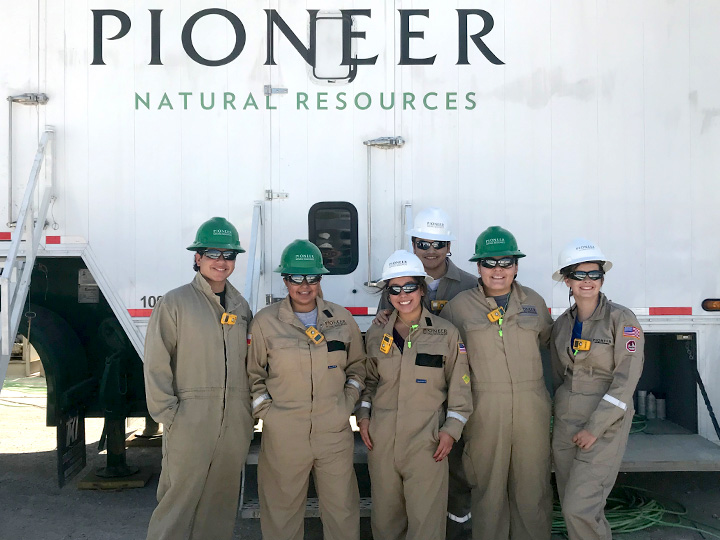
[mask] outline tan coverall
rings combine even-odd
[[[462,458],[465,442],[463,437],[454,444],[448,457],[449,469],[448,510],[447,539],[452,540],[462,538],[471,512],[471,499],[470,488],[463,469]],[[436,296],[437,301],[450,301],[460,292],[478,287],[478,276],[469,273],[457,267],[450,258],[447,258],[447,272],[440,280]],[[378,308],[380,310],[387,309],[394,310],[385,292],[381,298]],[[423,296],[424,307],[436,315],[442,310],[432,310],[428,296]]]
[[[329,540],[359,540],[359,493],[353,465],[354,441],[349,418],[364,386],[365,372],[365,356],[361,333],[351,314],[343,307],[317,298],[318,318],[316,327],[326,339],[317,345],[306,334],[306,328],[292,310],[290,298],[286,297],[283,301],[264,308],[256,316],[252,324],[248,367],[255,417],[263,419],[263,433],[258,465],[258,476],[262,534],[266,540],[299,540],[303,538],[303,527],[310,472],[314,474],[325,538]]]
[[[604,515],[605,501],[614,484],[625,450],[634,412],[633,395],[642,371],[644,355],[644,336],[635,316],[629,309],[609,301],[601,292],[599,304],[592,316],[583,323],[581,338],[590,342],[590,350],[573,352],[571,338],[577,311],[576,307],[567,310],[554,324],[551,351],[554,384],[556,389],[552,445],[558,490],[570,540],[611,539],[610,527]],[[589,450],[582,450],[572,443],[572,437],[584,428],[598,438]]]
[[[158,503],[148,527],[148,539],[213,539],[231,538],[237,512],[241,476],[253,431],[246,363],[248,326],[252,318],[248,303],[230,283],[226,283],[226,310],[199,271],[192,283],[169,292],[159,300],[150,319],[145,343],[144,366],[147,406],[152,418],[164,425],[162,469],[157,494]],[[234,325],[220,324],[223,312],[238,315]]]
[[[463,434],[466,441],[463,463],[472,491],[473,538],[485,540],[541,540],[550,538],[552,501],[550,478],[550,398],[545,385],[539,346],[548,346],[552,322],[544,300],[533,290],[514,282],[502,326],[488,319],[487,314],[497,308],[494,298],[485,296],[482,286],[460,293],[442,311],[440,315],[456,325],[467,348],[472,380],[473,411]]]
[[[368,356],[366,384],[357,418],[371,418],[369,433],[374,445],[368,456],[372,495],[372,527],[374,540],[441,540],[445,538],[448,479],[448,461],[435,462],[433,457],[439,442],[439,431],[447,432],[457,442],[472,411],[472,398],[467,357],[458,332],[451,324],[423,309],[418,328],[408,336],[402,354],[394,342],[387,354],[379,350],[384,333],[392,336],[397,313],[393,312],[384,328],[373,324],[366,334]]]

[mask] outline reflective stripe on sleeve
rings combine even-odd
[[[447,418],[454,418],[458,420],[462,423],[464,424],[467,422],[467,418],[466,418],[458,413],[451,411],[447,413]]]
[[[371,402],[363,401],[361,401],[360,406],[360,408],[364,408],[371,409],[372,407],[372,406]]]
[[[353,379],[347,379],[345,384],[349,384],[356,388],[359,391],[363,390],[360,384],[360,383]]]
[[[627,405],[623,402],[608,394],[605,394],[602,399],[616,406],[624,411],[627,410]]]
[[[256,398],[252,403],[252,407],[253,409],[257,408],[260,404],[269,399],[270,399],[270,395],[267,393],[265,393]]]
[[[468,513],[467,515],[460,517],[448,512],[447,515],[448,519],[458,523],[464,523],[471,519],[471,513]]]

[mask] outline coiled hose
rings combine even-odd
[[[655,526],[672,527],[693,531],[701,534],[720,539],[720,529],[704,524],[699,524],[686,517],[687,511],[683,506],[676,503],[671,503],[679,508],[674,510],[663,504],[649,491],[639,488],[628,486],[616,486],[608,498],[605,510],[605,515],[614,534],[635,532]],[[561,511],[559,503],[554,501],[553,511],[552,534],[566,535],[567,531]]]

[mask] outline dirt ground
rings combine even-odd
[[[0,396],[0,540],[58,540],[62,539],[123,540],[144,539],[149,519],[154,507],[160,461],[160,448],[129,448],[127,458],[129,464],[148,468],[155,473],[145,488],[120,491],[88,491],[76,489],[77,480],[93,468],[103,467],[106,458],[96,450],[102,429],[102,420],[90,419],[86,420],[87,468],[62,490],[57,488],[56,430],[45,426],[45,391],[43,378],[8,379]],[[720,536],[720,473],[645,473],[621,474],[618,483],[649,489],[659,494],[663,501],[673,501],[687,507],[689,519],[717,528],[713,531]],[[624,540],[664,540],[714,538],[691,530],[662,527],[653,527],[647,530],[616,536]],[[261,539],[259,520],[237,520],[233,538],[255,540]],[[320,519],[306,519],[306,539],[313,540],[322,538]],[[366,517],[362,521],[362,539],[371,539],[369,521]],[[127,432],[143,427],[142,420],[132,420]]]

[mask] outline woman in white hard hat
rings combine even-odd
[[[604,515],[606,499],[615,482],[627,442],[633,415],[633,395],[642,371],[644,336],[636,317],[631,310],[608,300],[601,291],[605,273],[613,266],[594,243],[578,238],[564,248],[559,257],[558,268],[552,277],[557,281],[564,281],[576,303],[562,314],[554,324],[551,342],[551,352],[555,392],[555,410],[552,443],[557,485],[568,534],[571,540],[607,540],[611,538],[611,529]]]
[[[423,304],[433,314],[439,314],[446,303],[451,300],[460,292],[477,287],[478,281],[477,277],[459,268],[451,260],[451,242],[455,239],[448,214],[438,207],[429,207],[419,212],[414,219],[413,228],[406,231],[411,240],[413,253],[421,260],[424,271],[432,278],[428,283],[427,292],[423,297]],[[461,439],[454,446],[448,459],[450,468],[447,532],[448,540],[454,540],[466,537],[469,532],[470,521],[470,489],[462,465],[462,457],[465,441]],[[374,323],[381,326],[385,325],[393,308],[386,291],[383,291]]]
[[[371,522],[374,540],[444,540],[448,482],[448,455],[472,411],[470,380],[465,349],[455,326],[429,312],[422,302],[430,279],[417,256],[401,249],[391,255],[384,264],[381,284],[389,295],[394,310],[385,326],[372,325],[366,334],[367,362],[366,388],[361,397],[361,407],[356,415],[362,438],[369,450],[368,459],[373,502]]]
[[[261,310],[253,320],[247,367],[252,396],[253,416],[263,419],[263,433],[258,464],[258,481],[263,538],[275,540],[302,540],[309,475],[313,473],[324,530],[324,538],[332,540],[359,540],[359,493],[353,466],[354,443],[349,418],[364,386],[365,358],[361,334],[352,316],[345,308],[322,299],[320,285],[322,275],[327,273],[319,248],[306,240],[296,240],[284,249],[277,272],[281,273],[288,290],[287,298]]]

